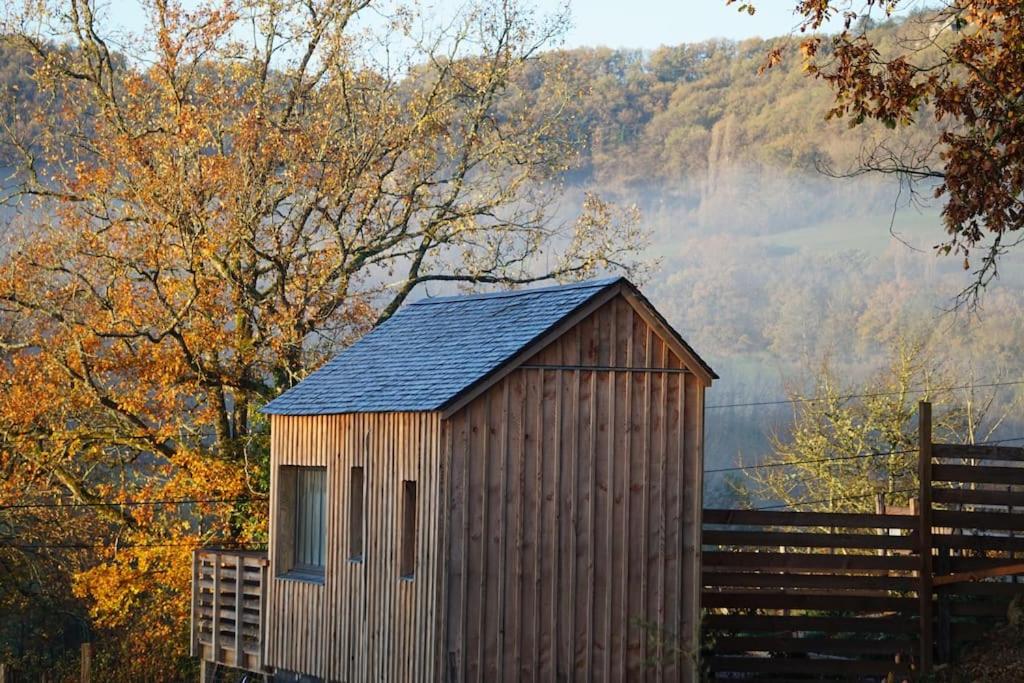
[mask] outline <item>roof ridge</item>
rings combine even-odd
[[[570,283],[512,290],[432,297],[426,297],[408,303],[408,306],[424,305],[490,299],[506,298],[550,292],[592,288],[603,288],[625,280],[624,276],[609,277],[593,279]]]

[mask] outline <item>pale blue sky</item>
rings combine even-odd
[[[650,48],[722,37],[740,39],[754,36],[769,37],[789,33],[797,23],[793,10],[797,0],[755,0],[758,12],[753,16],[738,12],[735,5],[726,6],[725,0],[570,0],[573,27],[564,38],[566,47],[591,46]],[[121,0],[107,0],[106,7],[108,17],[127,28],[138,31],[143,25],[142,12],[138,3]],[[456,7],[463,5],[466,0],[419,0],[420,6],[434,9],[442,15]],[[557,11],[566,0],[532,0],[541,11]],[[195,0],[185,0],[185,6],[193,5]]]
[[[768,37],[790,33],[798,22],[793,13],[796,0],[761,0],[756,3],[757,13],[753,16],[737,12],[736,5],[726,6],[725,0],[575,0],[571,5],[574,27],[566,37],[567,47],[592,46],[655,48],[660,45],[672,45],[720,37],[739,39],[755,36]],[[537,0],[540,6],[558,7],[560,3],[555,0]]]

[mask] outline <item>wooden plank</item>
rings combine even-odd
[[[726,636],[717,638],[714,643],[714,652],[719,653],[772,652],[862,655],[891,655],[914,652],[917,648],[917,639],[892,639],[799,637],[774,637]]]
[[[580,530],[583,511],[579,481],[580,449],[579,445],[582,416],[580,397],[582,385],[581,372],[574,372],[572,381],[571,414],[573,418],[570,428],[569,458],[570,472],[570,532],[571,546],[569,558],[568,590],[566,598],[568,606],[566,638],[566,665],[569,670],[576,671],[578,666],[577,647],[577,635],[579,606],[582,602],[577,588],[579,559],[585,555],[579,546]],[[577,330],[576,354],[582,354],[579,331]]]
[[[507,659],[502,674],[503,679],[518,680],[522,646],[523,604],[524,560],[522,550],[524,539],[524,501],[527,421],[526,408],[525,373],[517,372],[511,377],[512,391],[510,422],[510,448],[509,455],[511,492],[507,501],[510,513],[511,542],[507,548],[509,554],[507,558],[511,575],[508,586],[510,605],[508,613],[509,619],[505,626]]]
[[[199,550],[193,550],[192,557],[191,609],[190,618],[190,656],[195,657],[200,656],[199,647],[199,624],[196,618],[200,608],[200,593]]]
[[[674,650],[685,649],[682,619],[684,609],[681,584],[683,577],[683,536],[682,532],[684,475],[682,470],[684,455],[682,442],[684,399],[683,375],[669,374],[666,378],[667,418],[664,431],[665,437],[666,471],[666,522],[667,526],[666,543],[666,618],[664,626],[664,637],[670,641]],[[671,681],[682,680],[680,655],[674,654],[666,658],[665,677]],[[665,361],[670,366],[679,361],[671,354]]]
[[[683,439],[684,474],[683,483],[684,513],[682,517],[683,543],[683,562],[684,612],[681,627],[681,638],[684,651],[689,654],[681,664],[685,667],[683,679],[684,683],[697,683],[699,679],[701,650],[699,635],[701,608],[701,548],[704,467],[703,442],[704,390],[695,377],[686,377],[684,381],[685,398],[684,402]]]
[[[948,510],[935,510],[932,514],[933,525],[937,527],[947,527],[957,529],[980,529],[988,531],[997,530],[1008,530],[1019,531],[1024,530],[1024,515],[1016,513],[980,512],[964,512]]]
[[[933,534],[933,543],[936,548],[953,549],[960,549],[980,551],[1024,552],[1024,538],[1017,537],[981,534]]]
[[[541,659],[541,641],[543,637],[542,624],[544,620],[543,585],[543,564],[544,548],[542,544],[544,520],[543,516],[543,502],[545,485],[544,460],[545,417],[550,405],[545,399],[544,388],[544,370],[528,372],[533,381],[529,401],[532,406],[532,447],[531,460],[532,470],[527,489],[530,495],[531,521],[531,536],[530,551],[532,555],[531,574],[528,586],[533,599],[530,611],[531,621],[528,640],[530,647],[525,666],[520,669],[523,676],[538,678]]]
[[[1003,506],[1024,507],[1024,490],[1010,491],[1003,489],[984,489],[950,488],[933,486],[932,492],[933,502],[938,503],[958,505],[980,505]]]
[[[1011,461],[1024,461],[1024,447],[1016,447],[993,445],[969,445],[947,444],[933,444],[932,451],[932,457],[936,459],[942,458],[947,459],[980,460]]]
[[[233,608],[235,623],[235,641],[233,645],[235,652],[236,662],[243,652],[243,631],[239,622],[242,616],[243,608],[243,579],[244,575],[242,571],[236,571],[235,584],[235,599]],[[235,560],[240,567],[241,562],[240,558],[236,556]]]
[[[262,671],[266,664],[267,640],[267,616],[268,592],[270,574],[269,571],[269,561],[260,567],[260,582],[259,637],[259,642],[257,662],[257,668]]]
[[[221,629],[220,623],[221,617],[221,590],[220,581],[221,564],[220,553],[214,555],[213,575],[214,579],[213,600],[212,637],[213,661],[216,662],[220,661],[221,655],[220,633]]]
[[[649,532],[652,459],[651,455],[652,425],[652,390],[654,375],[643,375],[643,407],[641,428],[642,446],[641,505],[639,535],[640,543],[639,562],[640,569],[638,614],[644,628],[647,623],[649,594],[649,580],[648,561],[650,538]],[[653,332],[648,325],[644,328],[644,364],[649,367],[653,361]],[[641,633],[639,659],[642,664],[646,664],[648,639],[645,633]]]
[[[905,515],[884,515],[865,513],[843,513],[790,511],[706,509],[703,512],[703,523],[705,528],[710,525],[728,525],[835,528],[843,529],[856,528],[879,529],[917,529],[918,523],[913,517]]]
[[[972,600],[977,596],[1006,598],[1003,602],[1007,607],[1011,598],[1024,594],[1024,583],[1005,581],[992,581],[974,580],[972,581],[958,582],[942,586],[936,591],[953,600],[960,599]],[[1016,574],[1024,574],[1024,569],[1013,573]]]
[[[949,569],[951,573],[973,572],[980,570],[985,570],[997,568],[1016,563],[1016,559],[1009,557],[964,557],[952,556],[949,560]]]
[[[911,556],[867,556],[802,553],[790,553],[705,551],[703,555],[704,567],[726,567],[768,569],[861,571],[868,570],[914,570],[919,568],[918,558]]]
[[[711,546],[797,547],[820,548],[878,549],[891,549],[910,550],[915,547],[916,540],[915,536],[899,536],[837,533],[833,534],[823,533],[755,531],[707,530],[703,531],[703,544]]]
[[[479,531],[473,535],[479,539],[479,550],[478,605],[487,604],[488,574],[490,570],[489,557],[490,538],[489,531],[489,495],[491,464],[491,455],[489,449],[491,438],[491,416],[493,392],[487,392],[482,396],[481,400],[470,405],[468,413],[476,418],[473,432],[476,436],[471,459],[482,472],[479,482],[471,479],[471,488],[475,490],[478,502],[480,521]],[[488,619],[491,611],[484,609],[477,609],[478,622],[474,627],[477,633],[477,663],[478,678],[483,681],[488,675],[487,670]],[[472,678],[472,667],[467,669],[467,676]],[[480,412],[474,412],[474,408],[478,408]]]
[[[930,675],[932,668],[933,646],[933,621],[932,544],[933,514],[931,497],[933,477],[937,474],[932,466],[932,417],[930,402],[920,401],[919,406],[919,451],[918,474],[919,484],[918,503],[920,507],[918,537],[919,584],[918,591],[920,630],[919,664],[921,674]]]
[[[874,596],[813,593],[798,592],[794,590],[770,591],[719,592],[712,590],[703,591],[702,600],[705,608],[782,609],[804,609],[875,613],[892,611],[910,614],[914,612],[918,602],[917,598],[896,598],[879,594]]]
[[[499,489],[497,502],[497,522],[495,526],[496,539],[498,547],[496,602],[495,660],[491,680],[501,680],[504,674],[505,633],[506,613],[507,572],[508,564],[506,560],[508,551],[508,497],[510,469],[509,450],[510,428],[510,381],[507,379],[502,382],[500,399],[501,403],[500,423],[497,427],[497,466],[499,473]]]
[[[914,591],[917,587],[916,578],[882,575],[873,576],[833,574],[808,574],[753,572],[725,572],[705,571],[702,576],[703,585],[711,587],[791,588],[816,588],[835,591],[848,590],[873,590]]]
[[[854,617],[791,615],[779,616],[736,614],[712,614],[705,614],[703,626],[706,631],[727,630],[754,633],[800,632],[825,633],[916,634],[918,628],[917,617],[894,616],[874,617],[870,616]]]
[[[1024,467],[961,465],[936,464],[932,466],[933,481],[975,483],[983,483],[1003,485],[1024,485]]]
[[[608,675],[619,680],[626,679],[629,662],[629,644],[632,628],[629,620],[630,576],[630,560],[632,555],[630,522],[632,449],[632,378],[628,373],[613,373],[614,425],[612,478],[614,483],[615,528],[612,541],[613,560],[617,560],[617,579],[613,593],[614,605],[613,642],[614,650],[608,651],[612,667]],[[633,352],[633,315],[628,305],[617,299],[619,305],[616,315],[616,364],[634,365]]]
[[[979,579],[1024,574],[1024,563],[1014,563],[985,569],[981,569],[973,571],[963,572],[942,576],[935,576],[932,583],[936,586],[944,586],[967,581],[974,581]]]
[[[597,493],[596,478],[596,465],[598,461],[596,445],[597,441],[597,408],[598,400],[596,383],[597,373],[589,373],[586,381],[589,386],[588,403],[590,413],[587,425],[588,433],[586,453],[590,462],[588,470],[587,495],[589,505],[587,529],[587,555],[584,575],[587,579],[582,591],[586,601],[585,638],[583,643],[585,652],[583,669],[587,683],[592,683],[594,676],[594,666],[593,655],[595,635],[595,544],[598,537],[596,530],[597,513],[596,508]]]
[[[548,600],[550,612],[550,639],[548,643],[551,652],[549,667],[544,671],[544,675],[557,677],[562,662],[561,655],[561,638],[564,636],[560,627],[562,575],[562,559],[564,552],[563,525],[562,482],[563,456],[562,450],[563,440],[563,420],[565,409],[563,388],[565,373],[554,373],[556,383],[554,390],[554,420],[552,436],[553,444],[551,455],[553,463],[552,499],[549,504],[553,507],[552,524],[548,530],[551,535],[551,547],[547,550],[553,574],[550,580],[550,594]]]
[[[830,675],[864,674],[864,675],[907,674],[911,673],[910,663],[898,663],[883,661],[839,659],[806,659],[755,657],[729,657],[713,656],[708,659],[708,666],[714,672],[759,673],[792,673]]]

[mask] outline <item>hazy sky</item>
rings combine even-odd
[[[566,47],[593,46],[653,48],[662,45],[673,45],[719,37],[740,39],[753,36],[769,37],[788,33],[797,23],[793,11],[797,0],[755,0],[758,12],[753,16],[738,12],[735,5],[726,7],[725,0],[569,0],[574,26],[565,37]],[[138,31],[144,24],[142,12],[137,2],[126,3],[121,0],[106,0],[106,9],[109,17],[126,28]],[[419,6],[432,9],[443,15],[465,4],[465,0],[419,0]],[[541,10],[557,11],[566,0],[530,0]],[[186,7],[195,4],[195,0],[185,0]],[[385,6],[396,0],[386,0]]]
[[[716,37],[743,38],[754,36],[768,37],[789,33],[798,22],[792,11],[796,4],[795,0],[762,0],[755,2],[758,12],[753,16],[737,12],[736,5],[726,6],[725,0],[573,0],[571,4],[574,27],[566,37],[568,47],[593,46],[653,48],[663,44],[672,45],[703,40]],[[536,0],[539,6],[559,7],[559,0]]]

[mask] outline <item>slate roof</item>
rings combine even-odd
[[[464,296],[425,298],[405,305],[393,316],[264,407],[264,413],[283,415],[314,415],[365,412],[430,411],[442,409],[457,399],[461,394],[496,371],[555,326],[609,288],[626,281],[622,278],[607,278],[559,286]]]

